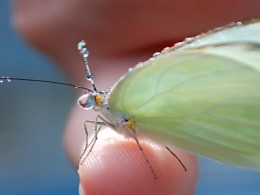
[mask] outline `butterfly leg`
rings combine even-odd
[[[157,176],[155,171],[145,152],[143,148],[138,140],[137,136],[136,135],[136,131],[131,129],[129,129],[129,133],[130,131],[131,136],[135,141],[137,143],[138,147],[142,154],[147,164],[153,175],[156,180],[157,178]]]
[[[105,125],[106,124],[97,120],[100,119],[100,116],[98,115],[95,120],[96,121],[90,121],[86,120],[84,123],[84,128],[86,135],[86,140],[85,144],[86,143],[83,151],[81,155],[80,154],[80,159],[82,159],[83,158],[82,162],[81,160],[81,165],[89,155],[93,148],[96,142],[98,137],[97,137],[99,132],[101,128],[101,127]],[[94,129],[95,133],[95,134],[92,140],[88,143],[88,133],[87,124],[90,123],[95,125]],[[85,156],[85,154],[88,149],[89,147],[89,150]],[[84,158],[83,157],[84,155]]]
[[[97,115],[95,121],[90,121],[86,120],[84,123],[84,127],[86,135],[86,143],[83,151],[80,157],[81,160],[83,158],[83,160],[81,161],[81,165],[89,155],[93,148],[98,138],[98,134],[102,126],[108,126],[114,129],[115,128],[113,124],[110,123],[100,115]],[[95,134],[92,140],[88,144],[88,132],[87,125],[88,123],[96,125],[95,126],[94,128]],[[88,150],[87,154],[85,156],[85,154],[87,150]],[[84,156],[84,158],[82,157]],[[89,148],[89,151],[88,149]]]
[[[81,155],[80,154],[80,158],[81,160],[86,151],[89,145],[88,142],[88,132],[87,125],[88,121],[84,121],[84,127],[86,138],[85,146],[83,151]],[[84,161],[81,161],[81,165],[83,162]]]
[[[187,169],[184,164],[173,151],[168,148],[170,147],[165,146],[166,149],[177,159],[184,169],[185,173],[187,170]]]

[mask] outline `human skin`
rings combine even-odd
[[[186,37],[191,36],[215,27],[224,25],[234,21],[239,21],[251,18],[259,17],[260,9],[260,0],[236,0],[230,1],[222,0],[166,1],[126,1],[70,0],[13,0],[12,5],[13,16],[12,21],[14,26],[27,42],[54,60],[59,67],[72,83],[90,87],[90,83],[85,80],[86,72],[82,60],[75,47],[78,41],[83,39],[87,42],[87,46],[91,53],[89,60],[92,72],[96,75],[95,81],[98,89],[110,88],[117,79],[131,67],[135,64],[148,58],[153,53],[160,50],[166,46],[170,46]],[[82,110],[75,105],[70,115],[64,137],[65,148],[71,161],[78,169],[80,177],[81,187],[88,194],[192,194],[195,189],[198,172],[198,167],[195,157],[188,153],[172,148],[188,169],[186,173],[180,164],[164,147],[150,140],[139,140],[152,164],[158,176],[158,180],[154,179],[140,151],[132,139],[122,138],[108,128],[104,128],[100,133],[97,143],[87,159],[79,166],[79,157],[84,146],[85,134],[83,123],[86,119],[94,120],[96,115],[92,112]]]

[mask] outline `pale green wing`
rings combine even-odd
[[[170,52],[148,61],[129,72],[124,78],[120,80],[112,91],[108,100],[111,112],[115,117],[122,116],[135,119],[138,133],[140,135],[147,136],[164,144],[176,146],[194,153],[203,155],[228,163],[260,169],[260,55],[260,44],[238,43],[233,44],[219,45],[190,50]]]
[[[165,51],[180,50],[195,48],[214,44],[236,42],[249,42],[256,43],[256,42],[260,43],[260,27],[259,20],[254,19],[247,22],[241,23],[242,22],[232,23],[224,27],[220,27],[202,34],[195,37],[187,38],[182,42],[178,43],[174,46],[171,48],[165,49]]]

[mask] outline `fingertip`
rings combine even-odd
[[[99,136],[99,139],[92,152],[79,167],[78,173],[79,172],[81,187],[85,194],[166,194],[193,194],[195,188],[198,172],[196,159],[191,155],[176,149],[172,150],[182,161],[187,169],[187,171],[184,170],[179,161],[162,146],[147,140],[139,140],[148,158],[156,173],[157,179],[155,178],[137,145],[134,140],[110,135],[111,138]]]

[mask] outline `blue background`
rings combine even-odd
[[[53,85],[44,85],[37,83],[13,82],[11,84],[5,83],[0,85],[0,194],[10,195],[23,194],[78,194],[78,177],[72,166],[67,160],[62,147],[62,135],[70,109],[77,98],[73,96],[73,89],[69,89],[65,87]],[[20,77],[64,81],[62,76],[47,59],[26,45],[12,29],[10,23],[10,17],[8,1],[4,0],[1,4],[0,11],[0,76],[15,76]],[[220,195],[221,194],[251,195],[260,194],[260,172],[226,165],[202,158],[200,158],[201,168],[201,173],[196,192],[197,195],[202,194]]]
[[[28,195],[64,194],[62,195],[78,194],[78,177],[76,172],[73,167],[67,159],[63,149],[62,140],[63,131],[71,107],[76,99],[73,95],[74,90],[66,87],[53,85],[48,85],[36,83],[18,82],[14,82],[0,84],[0,194],[7,195],[25,194]],[[28,46],[22,40],[14,31],[10,24],[10,12],[9,1],[1,0],[0,13],[0,76],[15,76],[19,77],[45,79],[49,80],[64,81],[60,74],[48,60]]]

